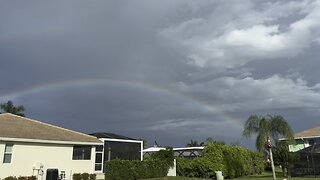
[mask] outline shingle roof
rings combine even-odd
[[[58,141],[77,142],[101,143],[97,138],[86,134],[74,131],[53,125],[34,120],[28,118],[22,117],[8,113],[0,114],[0,138],[17,138],[21,139],[40,140]]]
[[[317,127],[305,130],[298,133],[296,133],[294,137],[297,138],[301,138],[316,137],[320,137],[320,126],[318,127]]]
[[[121,135],[116,134],[112,133],[100,132],[98,132],[96,133],[89,134],[98,138],[106,138],[117,139],[132,140],[138,140],[136,139],[135,139]]]

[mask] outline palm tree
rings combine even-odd
[[[272,168],[273,172],[273,178],[276,179],[275,175],[273,159],[272,152],[272,139],[277,140],[279,136],[280,135],[286,137],[284,138],[292,139],[293,137],[293,132],[290,126],[287,122],[282,116],[278,115],[274,116],[270,115],[263,116],[251,115],[247,120],[244,126],[243,135],[244,137],[249,138],[254,134],[257,134],[256,145],[257,149],[261,152],[263,152],[266,146],[266,144],[269,150],[269,154]]]
[[[204,142],[202,142],[199,144],[197,140],[193,140],[191,139],[190,143],[189,143],[185,146],[190,147],[195,147],[204,146],[205,145]]]
[[[24,106],[21,105],[16,107],[14,106],[12,101],[9,100],[7,103],[4,103],[0,104],[0,107],[4,112],[13,114],[24,117],[26,115],[23,113],[25,110]]]

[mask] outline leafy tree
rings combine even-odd
[[[220,140],[215,140],[211,137],[210,137],[206,139],[207,144],[211,144],[209,143],[214,144],[225,145],[226,143],[224,141]]]
[[[256,145],[257,149],[261,152],[263,152],[265,148],[266,144],[268,146],[269,152],[273,174],[274,179],[276,178],[275,175],[273,160],[272,151],[272,139],[274,140],[278,139],[279,135],[286,137],[284,138],[292,139],[293,135],[293,132],[290,126],[287,122],[282,116],[278,115],[273,116],[271,115],[261,116],[255,115],[251,115],[247,120],[244,126],[243,135],[244,137],[249,138],[254,134],[257,134]]]
[[[285,141],[279,141],[281,142],[277,142],[275,147],[273,148],[273,152],[275,163],[280,164],[282,168],[283,175],[288,177],[291,176],[291,172],[290,170],[294,163],[297,159],[298,158],[296,153],[290,152],[289,151],[288,143]]]
[[[24,106],[20,105],[21,106],[14,106],[12,101],[9,100],[7,103],[4,103],[0,104],[0,107],[4,112],[13,114],[24,117],[25,116],[24,112],[25,110]]]
[[[206,144],[203,142],[200,143],[196,140],[192,140],[191,138],[191,141],[185,146],[190,147],[196,147],[203,146]]]

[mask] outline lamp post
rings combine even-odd
[[[276,180],[276,177],[274,164],[272,150],[272,143],[270,138],[268,135],[267,142],[267,146],[269,150],[270,161],[271,163],[272,171],[273,175],[273,179]]]

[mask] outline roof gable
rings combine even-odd
[[[46,123],[23,117],[15,115],[8,113],[0,114],[0,138],[16,138],[20,139],[41,140],[55,141],[78,142],[101,143],[97,138],[86,134],[74,131],[53,125]]]
[[[317,127],[305,130],[295,134],[295,136],[294,136],[296,139],[301,138],[307,138],[316,137],[320,137],[320,126],[318,127]]]

